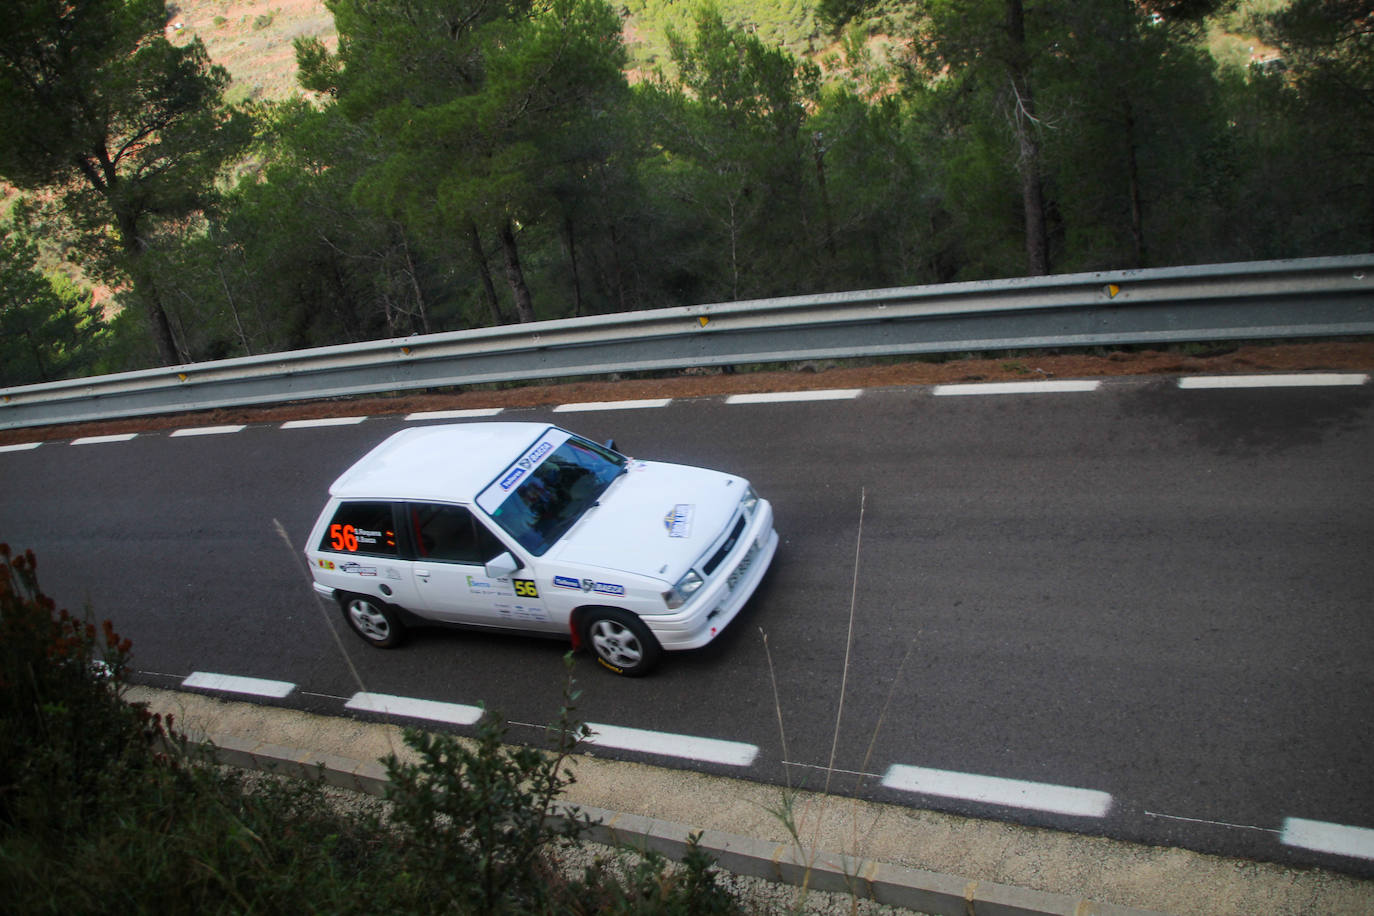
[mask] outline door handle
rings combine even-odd
[[[419,579],[428,580],[431,574],[427,569],[415,569],[414,573]]]

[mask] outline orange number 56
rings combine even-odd
[[[329,532],[331,540],[331,548],[335,550],[342,550],[353,552],[357,551],[358,543],[353,524],[341,525],[336,523],[331,525]]]

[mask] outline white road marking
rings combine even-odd
[[[129,441],[135,438],[139,434],[135,433],[120,434],[84,437],[72,440],[70,445],[79,445],[105,443]]]
[[[554,413],[654,408],[666,407],[671,401],[670,397],[660,399],[647,399],[601,402],[592,402],[572,403],[560,405],[553,408]]]
[[[748,766],[757,758],[760,749],[751,744],[607,725],[587,723],[593,734],[584,743],[595,745],[717,763],[734,766]]]
[[[199,672],[194,672],[183,680],[181,687],[203,689],[278,698],[285,697],[295,689],[294,683],[266,679]]]
[[[725,404],[747,404],[820,401],[852,399],[856,398],[862,393],[862,389],[831,389],[821,390],[730,395],[725,400]]]
[[[404,417],[404,421],[436,420],[487,417],[495,416],[503,412],[503,408],[480,408],[426,411],[410,413]]]
[[[169,437],[181,437],[215,435],[236,433],[245,429],[246,425],[225,425],[180,429],[171,433]]]
[[[884,777],[883,785],[897,790],[1084,817],[1104,817],[1112,806],[1112,795],[1099,791],[903,765],[892,765]]]
[[[37,448],[42,442],[34,442],[12,445],[0,446],[0,452],[4,452],[26,450]]]
[[[294,429],[349,425],[354,425],[362,422],[368,418],[366,416],[353,417],[324,418],[309,420],[299,420],[283,422],[280,429]]]
[[[933,392],[934,396],[952,396],[1091,392],[1098,390],[1101,384],[1100,380],[1043,380],[1028,382],[947,384],[935,386]]]
[[[479,707],[413,698],[366,692],[357,692],[345,705],[347,709],[464,725],[475,724],[481,717],[484,711]]]
[[[1181,389],[1218,389],[1241,388],[1298,387],[1359,386],[1367,383],[1370,378],[1367,374],[1312,373],[1306,374],[1245,375],[1229,376],[1197,376],[1180,378],[1177,385]]]
[[[1361,828],[1297,818],[1286,818],[1280,839],[1283,844],[1344,856],[1374,860],[1374,829]]]

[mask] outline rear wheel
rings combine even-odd
[[[584,642],[592,651],[601,665],[622,676],[637,677],[646,674],[658,661],[662,651],[658,641],[637,616],[622,610],[613,608],[598,608],[588,613],[584,621],[583,632]]]
[[[378,599],[356,594],[346,594],[339,597],[345,618],[354,631],[370,644],[379,648],[392,648],[400,644],[404,637],[404,627],[396,610]]]

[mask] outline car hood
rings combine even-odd
[[[597,505],[588,511],[545,558],[581,567],[594,566],[660,579],[670,584],[677,581],[722,534],[744,495],[748,483],[740,477],[700,468],[655,462],[631,460],[625,473],[612,483]]]

